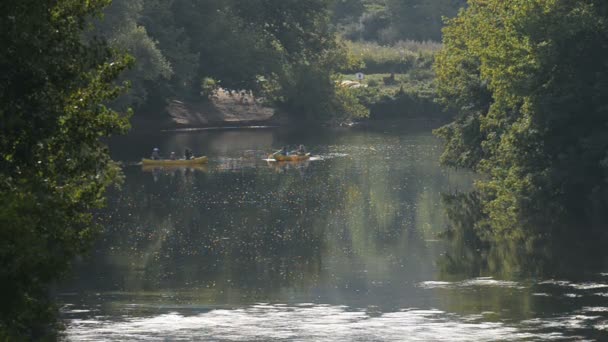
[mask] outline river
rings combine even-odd
[[[517,268],[515,252],[505,250],[483,260],[467,239],[447,241],[442,233],[450,226],[442,196],[471,190],[474,177],[469,173],[440,167],[441,142],[432,136],[429,124],[409,123],[377,129],[298,129],[258,128],[140,133],[114,139],[109,143],[114,159],[123,162],[125,179],[121,188],[110,191],[108,207],[96,215],[103,229],[92,255],[77,261],[72,277],[56,292],[66,326],[65,339],[72,341],[482,341],[608,340],[608,270],[606,255],[578,255],[572,272],[559,272],[556,267],[530,272]],[[136,163],[156,146],[164,153],[190,147],[196,155],[209,155],[209,165],[197,168],[147,169]],[[317,156],[310,161],[295,163],[277,163],[264,160],[268,152],[302,143]]]

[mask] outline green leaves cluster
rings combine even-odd
[[[444,32],[444,50],[438,55],[436,67],[440,97],[446,105],[459,111],[461,115],[455,122],[438,130],[437,134],[445,138],[448,143],[442,161],[447,165],[471,168],[485,175],[477,184],[484,199],[484,212],[489,220],[482,224],[495,236],[521,237],[524,233],[518,228],[528,226],[533,221],[555,217],[565,209],[583,214],[602,198],[607,174],[606,165],[608,146],[608,99],[605,95],[608,89],[608,4],[603,1],[529,0],[500,1],[496,0],[473,0],[457,18],[451,20]]]
[[[119,178],[119,168],[111,161],[101,138],[123,132],[128,128],[128,117],[106,108],[103,103],[117,97],[123,89],[112,82],[133,61],[129,58],[115,55],[100,40],[83,38],[83,32],[92,15],[98,14],[110,2],[105,0],[78,1],[74,0],[49,1],[7,0],[0,3],[0,41],[3,48],[0,52],[0,123],[0,254],[0,339],[15,340],[35,340],[50,338],[54,315],[48,296],[50,283],[65,271],[73,258],[88,248],[95,231],[91,223],[91,210],[102,205],[104,190]]]

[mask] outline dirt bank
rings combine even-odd
[[[266,122],[272,118],[275,113],[274,109],[263,105],[261,101],[253,96],[251,92],[243,91],[231,91],[219,89],[212,95],[208,101],[195,103],[175,100],[171,101],[167,107],[167,111],[172,121],[176,126],[191,127],[236,125],[260,123]]]

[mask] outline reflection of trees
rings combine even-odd
[[[577,222],[579,228],[578,233],[572,234],[572,230],[557,227],[522,230],[530,233],[519,238],[504,238],[487,235],[483,225],[490,224],[481,211],[481,201],[476,193],[460,194],[443,196],[443,201],[450,227],[445,234],[447,245],[446,253],[438,260],[439,270],[439,279],[445,281],[457,281],[479,277],[492,277],[493,279],[515,281],[524,286],[516,289],[499,285],[493,286],[481,286],[469,291],[462,289],[452,290],[448,289],[438,290],[442,301],[451,311],[463,314],[477,314],[481,312],[491,312],[498,318],[515,318],[519,320],[538,317],[539,313],[569,312],[579,308],[580,303],[574,303],[561,299],[541,300],[532,293],[550,291],[545,287],[539,288],[538,282],[550,279],[587,280],[597,278],[598,272],[604,271],[608,263],[605,253],[605,240],[585,229],[586,225],[582,220]],[[539,232],[551,230],[553,234],[539,234]],[[592,298],[590,304],[594,304]]]
[[[314,279],[302,275],[316,273],[318,249],[312,247],[319,244],[319,237],[307,229],[306,215],[279,215],[280,212],[302,212],[302,205],[287,198],[287,194],[273,193],[273,177],[256,177],[255,173],[236,174],[228,173],[209,175],[200,173],[185,175],[164,175],[156,184],[136,173],[127,175],[138,179],[128,179],[121,195],[112,206],[112,216],[107,224],[107,239],[100,248],[99,257],[107,257],[100,266],[111,265],[123,270],[108,270],[112,274],[123,273],[129,280],[122,285],[131,289],[174,288],[187,285],[204,287],[217,285],[254,289],[280,287],[298,281]],[[259,186],[269,190],[265,193],[255,190]]]
[[[541,223],[537,218],[528,220],[521,236],[508,238],[488,235],[484,225],[490,224],[481,211],[481,200],[475,193],[444,196],[443,200],[450,226],[446,234],[449,245],[448,251],[440,261],[442,279],[462,278],[486,275],[502,279],[510,279],[529,276],[541,278],[549,278],[557,276],[579,277],[582,270],[600,270],[607,262],[604,250],[606,239],[605,233],[590,229],[589,221],[579,217],[575,221],[564,216],[561,225],[555,226],[560,218],[553,217],[549,222],[552,227],[528,227],[529,222]],[[579,229],[570,229],[574,225]]]

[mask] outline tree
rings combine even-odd
[[[360,0],[334,0],[331,7],[332,15],[332,22],[352,22],[358,20],[358,18],[362,16],[365,10],[364,3]]]
[[[358,117],[367,116],[369,112],[346,92],[337,88],[334,75],[339,69],[344,67],[348,60],[345,47],[339,43],[331,24],[330,0],[299,1],[293,0],[236,0],[236,12],[252,30],[256,27],[264,29],[260,36],[266,37],[267,44],[276,60],[274,64],[280,67],[268,70],[272,72],[268,76],[278,83],[279,87],[276,93],[272,94],[280,107],[297,119],[304,120],[343,120],[349,117]]]
[[[392,44],[398,41],[407,40],[425,41],[430,40],[437,41],[441,40],[441,32],[444,17],[453,18],[461,8],[466,7],[466,0],[435,0],[431,1],[421,0],[334,0],[332,7],[334,23],[338,24],[347,38],[354,39],[372,40],[385,44]]]
[[[170,64],[173,72],[170,82],[156,82],[159,88],[157,91],[162,96],[181,96],[196,95],[196,84],[199,80],[198,77],[200,53],[193,50],[192,45],[192,38],[188,36],[183,24],[176,17],[174,9],[175,0],[145,0],[143,10],[138,22],[145,27],[150,37],[156,41],[158,48],[166,58]]]
[[[484,224],[495,236],[522,237],[529,233],[524,230],[535,221],[559,217],[566,211],[581,214],[585,213],[604,200],[608,161],[608,99],[604,95],[608,90],[608,5],[604,1],[578,0],[517,0],[506,2],[497,0],[469,1],[469,8],[450,21],[444,37],[445,48],[436,61],[440,95],[446,103],[458,109],[462,115],[456,122],[438,131],[448,142],[443,161],[453,165],[471,167],[487,176],[477,183],[484,200],[483,209],[488,219]]]
[[[136,58],[137,62],[134,67],[123,75],[121,79],[128,79],[131,84],[129,92],[121,98],[123,103],[133,106],[141,106],[147,102],[148,94],[148,83],[165,82],[170,79],[173,74],[172,66],[154,40],[149,36],[146,27],[140,25],[145,0],[113,0],[109,6],[105,9],[103,18],[95,23],[97,34],[103,37],[109,42],[110,46],[122,52],[128,53]]]
[[[138,61],[136,68],[124,76],[133,82],[132,103],[141,104],[149,91],[155,94],[152,98],[164,100],[175,97],[188,101],[204,101],[208,96],[201,96],[201,84],[210,79],[217,80],[220,86],[231,89],[251,89],[294,117],[304,119],[331,120],[337,117],[347,119],[350,112],[365,116],[366,110],[336,88],[334,75],[347,61],[346,50],[338,41],[331,23],[330,7],[335,0],[296,1],[292,0],[234,0],[212,1],[178,0],[163,1],[157,0],[135,1],[117,0],[105,12],[105,20],[97,24],[97,29],[107,37],[113,45],[134,54]]]
[[[433,40],[437,41],[441,40],[441,30],[443,26],[443,17],[451,18],[457,14],[459,9],[465,5],[466,1],[458,0],[437,0],[433,1],[415,0],[388,0],[388,9],[391,16],[391,28],[392,32],[386,38],[390,40],[400,40],[409,39],[422,41],[425,40]]]
[[[113,82],[130,62],[130,58],[114,55],[100,39],[83,39],[83,33],[92,15],[98,14],[110,2],[106,0],[79,1],[75,0],[8,0],[0,3],[0,40],[3,48],[0,52],[0,122],[0,289],[0,340],[38,340],[52,337],[55,313],[48,295],[49,285],[67,270],[72,259],[87,249],[95,232],[91,217],[91,210],[103,204],[104,190],[119,178],[120,170],[111,160],[101,138],[126,131],[129,118],[107,108],[102,104],[117,97],[123,89]]]

